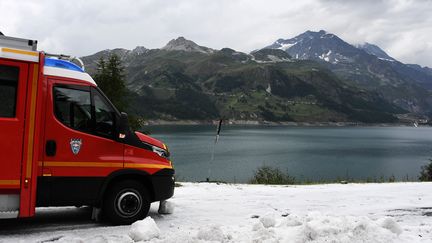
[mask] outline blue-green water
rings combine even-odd
[[[210,167],[210,179],[232,182],[247,182],[259,166],[266,165],[278,167],[301,180],[329,180],[346,178],[359,179],[375,178],[395,176],[399,180],[405,179],[416,180],[422,165],[428,163],[428,159],[432,157],[432,128],[426,127],[332,127],[234,126],[223,126],[218,144],[214,148],[214,161],[211,160],[215,136],[215,126],[152,126],[146,127],[154,137],[163,141],[169,146],[178,179],[185,181],[201,181],[207,179]]]

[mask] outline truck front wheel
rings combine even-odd
[[[106,219],[114,224],[122,225],[125,224],[130,224],[138,220],[142,219],[146,217],[149,211],[150,207],[150,202],[148,194],[146,189],[144,185],[137,181],[130,180],[126,181],[123,181],[114,185],[108,192],[107,196],[104,201],[103,206],[103,214],[106,218]]]

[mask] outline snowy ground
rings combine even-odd
[[[432,183],[351,184],[343,185],[339,184],[304,186],[273,186],[226,184],[182,183],[182,187],[176,188],[175,196],[170,200],[175,206],[173,215],[157,215],[158,203],[153,204],[150,217],[131,226],[119,226],[115,227],[89,221],[91,211],[86,208],[42,208],[37,211],[37,217],[30,220],[12,220],[0,221],[0,242],[131,242],[143,240],[154,242],[334,242],[432,242]]]

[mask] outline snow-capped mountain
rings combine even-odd
[[[342,62],[352,62],[355,55],[359,55],[359,49],[347,43],[335,35],[322,30],[318,32],[308,31],[293,38],[289,39],[279,39],[271,45],[264,48],[265,49],[280,49],[286,51],[291,56],[296,59],[304,59],[321,60],[335,64]]]
[[[351,82],[355,85],[368,90],[373,90],[377,92],[388,101],[410,111],[415,112],[422,110],[429,109],[430,105],[428,90],[432,90],[432,77],[427,68],[416,68],[411,65],[404,64],[391,57],[380,48],[375,45],[367,43],[356,47],[346,42],[334,34],[322,30],[317,32],[307,31],[291,39],[279,39],[272,44],[262,49],[279,49],[285,51],[295,59],[304,60],[312,60],[320,62],[330,69],[342,79]]]
[[[262,49],[278,49],[283,50],[295,59],[320,61],[331,65],[327,66],[341,76],[354,80],[360,84],[382,85],[383,83],[393,86],[403,85],[407,81],[410,83],[415,83],[427,89],[432,90],[432,73],[429,68],[425,67],[424,68],[409,64],[405,64],[393,58],[376,45],[368,43],[357,45],[352,45],[346,42],[334,34],[321,30],[319,32],[307,31],[291,39],[279,39],[272,44]]]
[[[173,39],[170,41],[162,48],[161,49],[169,51],[177,50],[181,51],[196,52],[207,53],[209,54],[214,52],[214,50],[210,48],[202,46],[197,45],[196,43],[190,40],[188,40],[183,37],[178,37],[177,39]]]

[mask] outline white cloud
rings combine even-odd
[[[131,49],[138,45],[154,48],[161,47],[171,39],[182,35],[200,44],[214,48],[229,47],[246,52],[265,46],[280,38],[289,38],[308,30],[318,30],[323,29],[336,34],[350,43],[370,42],[379,45],[392,56],[404,62],[432,66],[432,1],[426,0],[368,0],[364,1],[296,0],[291,1],[279,0],[172,0],[144,0],[140,1],[124,0],[113,1],[93,0],[60,1],[50,0],[30,1],[0,0],[0,30],[7,35],[38,39],[41,48],[51,52],[59,52],[77,55],[88,55],[103,49],[121,47]]]

